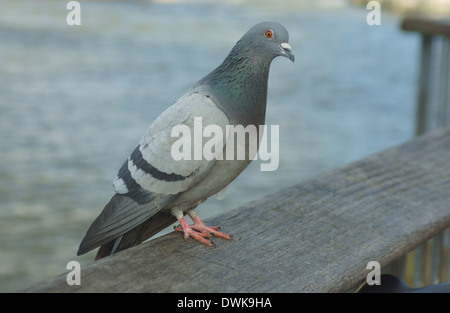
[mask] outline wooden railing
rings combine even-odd
[[[171,233],[90,264],[81,269],[81,285],[68,286],[65,273],[25,290],[29,292],[254,292],[345,292],[354,288],[364,281],[369,273],[367,266],[370,261],[378,262],[382,269],[433,237],[441,233],[450,226],[450,128],[422,135],[409,142],[267,196],[207,221],[209,224],[220,225],[224,231],[233,235],[231,240],[213,239],[215,246],[209,247],[190,240],[184,242],[180,233]]]
[[[419,33],[422,41],[420,59],[420,67],[418,85],[416,121],[416,134],[420,135],[428,131],[435,130],[450,125],[450,19],[435,18],[427,16],[409,16],[404,19],[401,26],[403,30]],[[415,287],[450,281],[450,230],[447,229],[428,242],[424,243],[414,251],[402,258],[392,267],[392,271]]]
[[[417,105],[417,125],[416,130],[417,134],[421,134],[427,131],[436,129],[450,124],[450,19],[435,19],[423,17],[406,17],[402,23],[402,29],[406,31],[414,31],[420,33],[422,38],[422,45],[420,63],[418,100]]]

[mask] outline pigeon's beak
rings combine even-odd
[[[293,53],[292,54],[292,49],[290,45],[287,43],[281,43],[280,46],[282,48],[281,55],[286,57],[289,58],[294,64],[295,58],[295,57]]]

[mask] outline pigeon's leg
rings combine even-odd
[[[191,237],[207,245],[212,246],[212,244],[209,240],[204,238],[209,238],[212,236],[208,233],[204,233],[193,230],[192,227],[187,224],[187,223],[183,216],[182,218],[178,220],[180,223],[181,227],[179,226],[174,227],[175,231],[180,231],[184,233],[184,238],[185,242],[189,237]]]
[[[192,229],[187,223],[184,217],[182,212],[180,211],[181,212],[176,212],[175,216],[176,216],[178,221],[180,224],[180,226],[176,226],[174,227],[175,231],[179,231],[184,233],[184,238],[185,242],[189,237],[191,237],[207,245],[212,246],[212,244],[209,240],[204,238],[210,238],[211,234],[204,232],[199,232]]]
[[[229,235],[218,231],[221,228],[216,226],[209,227],[204,224],[193,210],[190,210],[186,213],[190,216],[194,223],[195,224],[190,227],[193,229],[203,233],[211,233],[216,236],[219,237],[227,239],[231,239]]]
[[[218,231],[220,227],[209,227],[204,224],[193,210],[186,211],[194,223],[192,226],[187,225],[186,221],[185,221],[184,217],[178,218],[180,225],[175,227],[175,231],[180,231],[184,233],[185,240],[190,236],[199,241],[208,245],[212,245],[210,241],[202,237],[210,237],[210,234],[214,234],[215,236],[227,239],[231,239],[229,235]]]

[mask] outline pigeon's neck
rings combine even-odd
[[[271,60],[261,59],[258,54],[248,50],[244,51],[231,51],[223,63],[206,77],[204,81],[217,98],[220,106],[233,122],[237,124],[247,125],[251,124],[258,125],[264,124],[266,107],[268,76]]]

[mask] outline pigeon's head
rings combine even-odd
[[[295,57],[292,52],[292,49],[288,42],[289,40],[289,35],[287,30],[281,24],[273,22],[261,22],[252,27],[241,39],[240,42],[245,45],[253,51],[270,60],[278,56],[288,57],[294,63]]]

